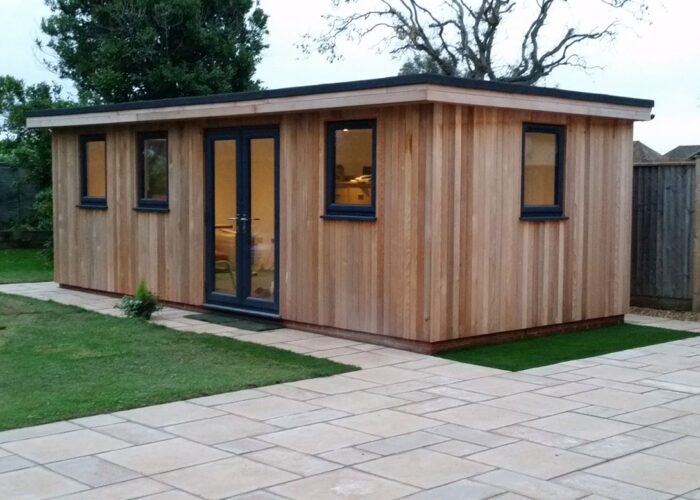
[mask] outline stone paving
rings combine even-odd
[[[513,373],[288,329],[256,333],[190,320],[187,312],[167,307],[153,321],[178,330],[219,334],[361,366],[357,372],[218,395],[2,432],[0,436],[0,498],[131,499],[183,500],[192,498],[301,499],[397,498],[430,499],[537,498],[700,499],[700,337]],[[63,289],[48,283],[0,286],[0,291],[53,300],[116,316],[115,299]],[[628,322],[700,332],[700,324],[628,315]]]

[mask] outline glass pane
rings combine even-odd
[[[237,187],[236,140],[220,140],[214,142],[214,260],[214,274],[215,278],[214,289],[219,292],[235,295],[236,287],[236,228],[237,205],[236,192]]]
[[[251,272],[250,283],[251,297],[268,300],[274,300],[275,251],[275,141],[272,137],[262,139],[250,139],[251,154]]]
[[[86,150],[86,197],[106,198],[106,170],[105,141],[90,141],[85,144]]]
[[[150,138],[143,141],[144,168],[144,198],[158,200],[167,200],[167,139],[163,138]]]
[[[350,205],[372,205],[372,184],[373,160],[372,129],[340,129],[335,131],[335,203]]]
[[[551,133],[541,133],[527,132],[525,136],[524,196],[524,206],[549,206],[555,204],[555,184],[556,162],[556,135]]]

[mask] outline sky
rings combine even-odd
[[[649,0],[650,9],[646,19],[639,21],[630,16],[622,19],[623,24],[616,41],[587,46],[582,52],[589,64],[602,68],[587,71],[563,69],[552,74],[541,85],[566,89],[642,98],[655,100],[654,120],[635,124],[635,137],[662,154],[680,144],[700,144],[700,44],[694,34],[700,13],[700,2],[696,0]],[[363,43],[347,42],[342,43],[343,60],[331,63],[322,55],[304,56],[297,46],[305,32],[320,33],[327,25],[321,14],[331,12],[331,0],[261,0],[261,5],[269,17],[268,48],[264,53],[256,75],[267,89],[385,77],[397,74],[402,63],[371,41]],[[47,56],[36,48],[34,41],[42,36],[39,21],[50,13],[43,0],[0,0],[0,74],[8,74],[24,79],[27,84],[42,81],[58,81],[58,77],[47,69],[43,61]],[[574,19],[580,26],[599,26],[606,22],[605,13],[596,7],[594,0],[569,1],[552,19],[551,32],[561,29],[564,19]],[[518,41],[514,35],[510,43]],[[69,89],[70,82],[62,82]]]

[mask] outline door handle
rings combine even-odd
[[[256,218],[238,217],[235,217],[231,218],[227,218],[227,220],[234,221],[239,221],[243,222],[252,221],[257,221],[261,220],[260,218]]]

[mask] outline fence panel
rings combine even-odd
[[[669,163],[634,165],[632,249],[632,305],[688,310],[692,308],[693,286],[693,254],[695,170],[695,162]]]

